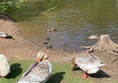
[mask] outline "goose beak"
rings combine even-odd
[[[38,56],[37,61],[40,62],[40,58]]]
[[[12,39],[15,40],[15,38]]]

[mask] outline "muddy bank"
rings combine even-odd
[[[9,58],[7,59],[16,59],[31,60],[35,60],[36,58],[37,52],[43,48],[44,51],[45,49],[46,53],[47,51],[50,57],[49,59],[52,61],[60,61],[68,62],[69,60],[69,59],[66,61],[67,57],[65,56],[70,56],[74,53],[68,53],[57,50],[56,51],[47,49],[43,47],[39,47],[39,46],[33,43],[28,41],[21,36],[18,24],[10,21],[6,21],[0,20],[0,32],[4,32],[8,34],[13,36],[16,39],[14,40],[10,39],[6,39],[0,38],[0,53],[5,55]]]
[[[32,50],[31,49],[35,48],[34,47],[34,46],[31,48],[30,48],[31,46],[31,44],[26,41],[19,35],[20,31],[19,32],[17,24],[14,23],[10,21],[6,21],[0,20],[0,31],[3,32],[7,33],[7,34],[11,35],[16,39],[14,40],[10,39],[6,39],[0,38],[0,44],[1,42],[0,46],[1,50],[0,48],[0,53],[4,54],[10,59],[27,59],[31,58],[26,56],[29,56],[30,53],[32,56],[34,55],[33,50]],[[30,52],[29,50],[31,50]]]

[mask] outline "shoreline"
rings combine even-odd
[[[63,62],[70,62],[71,58],[73,55],[73,53],[65,52],[64,52],[60,50],[56,50],[48,49],[43,47],[39,47],[35,44],[29,41],[28,41],[25,39],[20,35],[20,31],[18,27],[19,27],[18,24],[11,21],[6,21],[0,20],[0,25],[1,29],[0,31],[3,32],[7,33],[7,34],[11,35],[16,39],[14,40],[10,39],[6,39],[0,38],[0,49],[1,47],[0,53],[5,55],[5,57],[6,55],[8,59],[12,59],[25,60],[35,60],[38,52],[39,50],[43,50],[46,51],[50,58],[49,59],[50,61]],[[67,57],[68,55],[68,59]]]

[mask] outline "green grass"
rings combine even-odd
[[[52,75],[48,81],[46,82],[49,83],[98,83],[102,81],[102,83],[117,83],[118,81],[118,80],[109,79],[109,77],[106,81],[106,79],[95,78],[89,77],[88,79],[84,79],[80,78],[83,73],[81,70],[71,71],[71,67],[70,64],[65,63],[61,64],[63,63],[52,62],[53,67],[53,71]],[[21,76],[23,73],[24,72],[26,71],[29,66],[30,65],[34,62],[32,61],[26,61],[18,60],[20,61],[12,60],[11,59],[10,63],[12,71],[7,76],[3,78],[0,78],[0,83],[17,83],[17,81]]]
[[[79,70],[75,71],[72,71],[71,69],[71,65],[70,64],[62,63],[64,64],[60,63],[52,63],[53,65],[53,72],[52,76],[47,83],[94,83],[96,82],[89,80],[91,79],[85,80],[84,80],[78,77],[80,76],[84,73],[80,70],[80,73],[79,71],[78,73]]]

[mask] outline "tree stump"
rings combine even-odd
[[[109,53],[115,55],[113,54],[118,55],[118,44],[114,43],[111,39],[109,35],[99,35],[98,39],[97,37],[98,41],[95,45],[89,46],[82,46],[82,47],[90,49],[89,50],[89,52],[93,52],[96,51],[100,52],[107,51]]]

